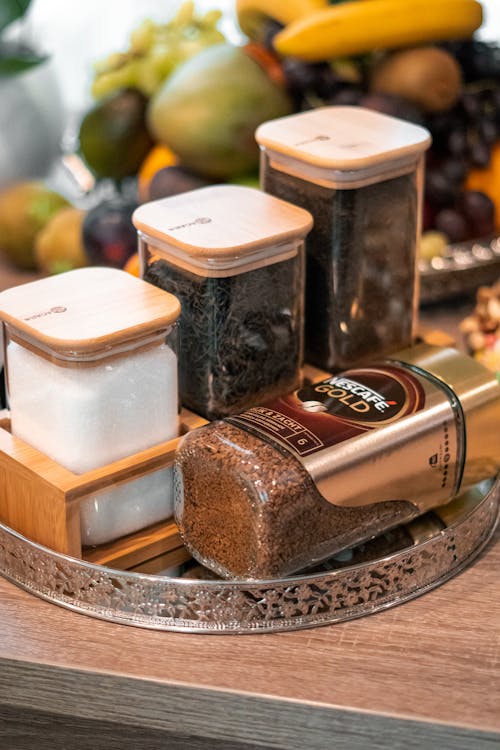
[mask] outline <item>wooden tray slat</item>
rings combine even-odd
[[[184,548],[175,522],[171,519],[165,522],[159,523],[110,543],[93,548],[84,548],[82,558],[91,563],[126,570],[138,565],[142,562],[179,548]]]

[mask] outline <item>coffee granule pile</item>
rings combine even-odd
[[[298,385],[303,353],[303,257],[301,253],[293,258],[235,275],[221,278],[201,276],[174,267],[163,260],[154,260],[146,269],[144,279],[175,295],[181,302],[179,357],[179,384],[181,404],[209,419],[218,418],[244,410],[261,401],[292,390]]]
[[[218,421],[187,434],[180,445],[174,468],[176,520],[186,546],[197,560],[223,577],[268,578],[285,576],[311,566],[345,549],[373,537],[418,515],[416,507],[406,501],[390,501],[357,508],[337,507],[326,501],[318,492],[312,480],[299,461],[290,454],[224,421]]]
[[[340,190],[322,186],[285,173],[264,162],[263,187],[269,193],[311,211],[314,217],[314,226],[306,240],[306,259],[305,355],[308,362],[327,370],[343,369],[368,358],[410,345],[413,331],[417,226],[417,189],[415,172],[363,187]]]

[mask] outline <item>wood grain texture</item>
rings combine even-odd
[[[173,324],[180,314],[180,303],[176,297],[121,270],[107,267],[92,266],[73,270],[67,273],[47,277],[0,293],[0,319],[9,325],[14,333],[34,346],[49,348],[54,354],[77,360],[88,352],[94,353],[100,350],[109,354],[109,348],[124,343],[129,349],[131,340],[135,346],[141,345],[142,337],[154,336],[159,344],[159,334]]]
[[[191,559],[190,554],[183,545],[168,552],[141,563],[136,566],[128,566],[127,569],[132,572],[155,575],[171,575],[168,570],[179,566]]]
[[[174,520],[157,524],[108,544],[104,544],[91,549],[84,550],[82,556],[87,561],[95,564],[113,567],[124,570],[134,567],[149,559],[184,547]],[[185,559],[190,556],[186,554]]]
[[[69,471],[38,450],[11,434],[8,417],[2,416],[0,423],[0,521],[27,537],[54,550],[77,557],[82,556],[78,501],[92,493],[141,477],[148,473],[172,464],[179,438],[161,443],[109,464],[78,475]],[[85,556],[90,561],[104,565],[114,565],[120,568],[135,566],[153,557],[182,546],[177,530],[171,523],[152,530],[147,530],[99,548]],[[183,434],[206,423],[204,419],[183,408],[179,418],[179,434]]]
[[[216,744],[208,743],[206,739],[178,734],[169,734],[167,746],[164,732],[128,724],[118,724],[108,721],[97,721],[28,710],[20,714],[18,710],[8,707],[0,708],[0,738],[2,750],[61,750],[76,748],[80,750],[139,750],[143,748],[151,750],[189,750],[210,750],[215,747],[219,750],[258,750],[261,745],[236,743],[232,741],[217,740]]]
[[[225,260],[230,268],[249,270],[249,265],[256,268],[264,265],[263,258],[252,255],[257,251],[267,249],[269,257],[279,257],[286,252],[284,246],[306,235],[312,227],[312,216],[308,211],[256,189],[242,186],[221,184],[205,187],[194,192],[184,193],[143,204],[134,212],[133,223],[151,244],[150,249],[153,254],[164,258],[175,266],[200,272],[201,265],[201,275],[213,276],[210,260]],[[218,267],[216,276],[225,275],[224,269]]]
[[[0,747],[4,750],[57,750],[70,747],[126,750],[130,747],[237,750],[258,747],[292,750],[414,750],[494,750],[500,745],[500,532],[475,564],[436,590],[394,609],[347,623],[290,633],[245,636],[197,635],[155,632],[103,622],[73,613],[36,598],[0,578]],[[450,310],[450,330],[462,307]],[[430,324],[442,328],[442,320],[429,313]]]
[[[31,539],[64,553],[79,556],[81,552],[80,528],[78,514],[67,501],[65,493],[60,484],[72,475],[46,456],[12,435],[4,429],[0,428],[0,520]]]
[[[123,722],[164,731],[166,737],[181,734],[214,742],[224,740],[292,750],[341,748],[461,748],[468,750],[500,746],[500,603],[498,597],[500,578],[500,532],[495,539],[476,563],[448,583],[418,599],[382,613],[343,624],[277,635],[226,636],[161,633],[101,622],[62,609],[35,598],[0,579],[0,704],[22,712],[28,709],[98,721]]]

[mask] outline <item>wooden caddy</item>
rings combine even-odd
[[[44,454],[10,433],[10,423],[7,414],[0,422],[0,521],[30,539],[56,551],[100,565],[132,570],[139,566],[142,572],[154,573],[164,568],[180,564],[190,558],[173,520],[160,523],[110,543],[91,548],[82,548],[80,530],[79,501],[87,495],[115,484],[136,479],[149,472],[171,465],[180,438],[176,438],[94,470],[77,475],[64,468]],[[180,435],[206,423],[205,419],[183,409],[180,416]]]

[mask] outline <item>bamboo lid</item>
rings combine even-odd
[[[295,161],[329,170],[342,171],[372,170],[377,167],[382,171],[386,164],[389,171],[393,162],[404,160],[414,161],[431,143],[430,133],[423,127],[366,108],[355,106],[332,106],[318,108],[313,110],[269,121],[259,126],[256,132],[256,138],[260,146]]]
[[[176,297],[156,287],[121,270],[103,267],[88,267],[49,277],[9,289],[0,294],[0,319],[15,329],[20,336],[62,355],[70,356],[78,352],[84,353],[117,345],[123,342],[144,337],[171,326],[180,315],[180,304]]]
[[[312,216],[305,210],[253,188],[233,185],[214,185],[141,205],[134,213],[133,222],[138,231],[150,238],[178,251],[195,262],[207,263],[220,261],[228,265],[241,263],[243,258],[246,262],[263,250],[268,249],[270,254],[279,253],[283,244],[304,237],[312,226]]]

